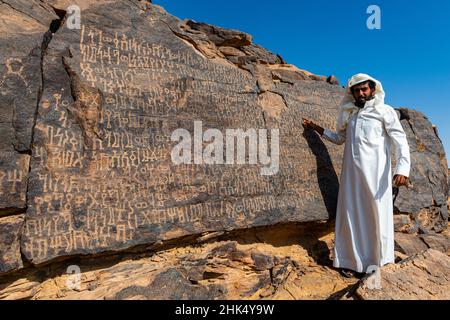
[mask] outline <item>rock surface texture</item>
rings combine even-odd
[[[436,299],[441,300],[446,300],[450,299],[450,278],[449,274],[450,266],[450,257],[436,250],[431,249],[411,257],[398,264],[393,264],[385,266],[380,269],[380,278],[379,287],[376,286],[376,273],[363,280],[356,292],[360,298],[368,300],[379,299],[385,300],[389,299],[404,300],[432,300]]]
[[[330,253],[343,147],[334,145],[302,127],[300,117],[306,117],[325,127],[334,129],[338,106],[345,92],[334,76],[319,76],[286,63],[283,58],[253,43],[251,35],[190,20],[181,20],[167,13],[163,8],[146,1],[120,0],[111,1],[1,0],[0,5],[0,238],[0,298],[7,299],[263,299],[326,299],[379,297],[362,292],[356,279],[345,280],[331,266]],[[400,107],[399,115],[410,144],[412,157],[411,189],[402,188],[395,203],[396,248],[399,260],[418,254],[412,261],[429,261],[438,274],[446,265],[433,264],[434,258],[449,253],[448,226],[448,165],[436,128],[418,111]],[[67,289],[68,265],[77,265],[81,271],[81,287]],[[389,274],[405,275],[392,267]]]

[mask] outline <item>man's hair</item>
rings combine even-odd
[[[371,80],[368,80],[357,84],[351,87],[351,91],[353,94],[354,88],[356,86],[363,85],[367,83],[368,83],[370,89],[371,88],[373,91],[376,87],[376,83],[375,82]]]

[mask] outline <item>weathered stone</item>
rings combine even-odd
[[[339,85],[339,81],[336,76],[332,75],[331,75],[327,78],[327,82],[334,85]]]
[[[20,237],[22,255],[36,266],[63,257],[105,253],[142,248],[158,248],[162,241],[214,234],[282,223],[320,221],[334,218],[343,148],[322,140],[316,133],[303,130],[300,117],[306,117],[327,128],[335,128],[337,108],[345,92],[332,77],[319,76],[286,63],[280,56],[252,43],[250,34],[172,17],[160,7],[144,1],[126,0],[103,1],[61,0],[39,1],[2,1],[0,66],[3,70],[0,91],[2,141],[0,206],[7,215],[26,208],[25,225]],[[403,122],[413,147],[414,162],[419,163],[412,178],[416,189],[401,192],[396,203],[398,211],[413,214],[417,228],[421,233],[443,230],[446,212],[442,211],[442,193],[447,195],[440,170],[445,161],[441,151],[442,145],[422,115],[411,110]],[[265,134],[256,141],[259,147],[268,137],[268,156],[278,160],[274,146],[279,129],[279,162],[269,172],[261,154],[256,164],[248,164],[249,156],[240,164],[205,164],[200,156],[207,141],[194,146],[192,163],[179,165],[172,160],[172,151],[177,142],[171,139],[174,130],[185,129],[193,136],[213,128],[225,135],[228,129],[256,130],[256,135]],[[285,278],[286,264],[272,256],[253,252],[253,256],[229,246],[231,258],[265,272],[250,290],[263,287],[269,279],[266,267],[272,266],[272,276]],[[192,281],[202,281],[203,259],[194,264],[162,269],[154,287],[173,278],[188,291]],[[60,25],[66,9],[71,3],[81,6],[82,29],[68,29],[67,24]],[[216,287],[196,292],[193,297],[217,297]],[[228,148],[220,148],[215,158],[224,161]],[[154,292],[149,283],[139,283],[143,292]],[[239,140],[236,145],[245,146],[245,140]],[[303,297],[298,291],[294,297]]]
[[[2,274],[14,270],[16,270],[23,267],[20,250],[20,235],[24,220],[24,215],[17,215],[13,216],[0,218],[0,274]]]
[[[206,34],[211,41],[217,46],[232,47],[237,48],[250,45],[252,44],[252,36],[248,34],[241,32],[237,30],[231,30],[222,28],[215,26],[210,25],[203,23],[199,23],[189,19],[186,23],[192,30],[200,31],[201,33]]]
[[[421,239],[414,235],[396,232],[395,235],[395,248],[396,250],[409,256],[419,253],[428,249],[428,247]]]
[[[226,56],[245,56],[245,53],[244,53],[238,49],[233,47],[219,47],[219,51],[223,53]]]
[[[426,250],[429,248],[448,254],[450,254],[450,236],[444,233],[440,234],[434,234],[418,235],[408,234],[400,232],[395,232],[395,250],[399,252],[408,256],[414,255]]]
[[[41,58],[49,36],[49,27],[54,19],[59,18],[48,5],[35,1],[18,0],[18,1],[7,0],[0,3],[0,14],[2,18],[0,22],[0,137],[0,216],[25,208],[27,181],[29,169],[28,163],[30,159],[32,134],[37,106],[40,98],[41,82]]]
[[[330,264],[324,265],[318,262],[326,260],[332,247],[331,224],[311,224],[307,226],[291,224],[280,226],[259,228],[250,230],[233,231],[220,240],[212,243],[176,246],[153,253],[149,252],[139,254],[124,252],[113,256],[76,258],[52,263],[51,268],[47,266],[38,267],[30,266],[14,274],[9,274],[0,278],[0,299],[158,299],[252,299],[339,299],[351,284],[355,284],[359,279],[350,279],[342,277]],[[68,287],[76,277],[67,271],[70,265],[80,266],[79,287]]]
[[[415,300],[446,300],[450,299],[450,280],[447,273],[450,269],[450,256],[432,249],[428,250],[404,260],[398,264],[390,264],[381,268],[378,273],[374,273],[363,280],[356,291],[356,294],[359,298],[367,300]],[[380,282],[376,278],[379,274],[381,278]]]
[[[30,156],[26,154],[21,154],[14,152],[9,152],[5,151],[0,153],[0,216],[12,213],[17,210],[26,208],[26,196],[29,167]]]
[[[307,72],[277,64],[267,68],[268,91],[262,90],[252,71],[262,67],[261,63],[280,63],[276,56],[249,42],[249,37],[240,32],[226,31],[190,21],[182,21],[151,5],[147,11],[128,1],[114,1],[91,6],[82,11],[83,23],[80,30],[69,30],[65,24],[54,34],[43,59],[44,85],[36,123],[28,193],[29,199],[25,231],[22,237],[22,253],[34,264],[40,264],[62,256],[124,250],[139,245],[207,232],[237,229],[291,222],[326,220],[335,213],[339,177],[333,167],[340,168],[342,148],[325,142],[312,132],[305,133],[298,116],[306,116],[327,127],[334,127],[337,107],[343,93],[340,87],[316,80]],[[264,164],[220,165],[176,165],[171,159],[171,150],[177,144],[170,140],[173,130],[183,128],[194,134],[194,121],[202,121],[203,131],[214,127],[225,134],[227,129],[280,129],[280,169],[269,175],[262,175]],[[226,59],[217,46],[238,47],[252,58],[244,63],[250,71],[245,71]],[[280,81],[271,72],[278,72]]]
[[[403,253],[398,251],[394,251],[395,261],[397,263],[409,257],[409,256]]]
[[[245,46],[240,49],[245,52],[248,55],[256,58],[261,62],[269,64],[283,64],[284,61],[278,56],[270,52],[264,48],[258,45],[252,45],[248,46]]]
[[[276,83],[278,79],[278,81],[290,84],[294,84],[296,82],[310,79],[309,75],[298,68],[294,68],[290,65],[272,65],[268,68],[271,70],[272,80]]]
[[[396,213],[398,214],[394,214],[393,219],[394,217],[394,228],[395,232],[404,232],[408,233],[409,230],[413,229],[415,224],[412,218],[411,219],[412,214],[404,214]]]
[[[450,236],[441,234],[429,234],[427,235],[421,235],[420,238],[424,242],[426,243],[428,247],[438,251],[448,254],[446,255],[450,255]]]
[[[132,299],[136,299],[136,296],[146,299],[155,300],[213,300],[223,297],[224,292],[222,288],[213,284],[202,286],[193,285],[181,272],[174,268],[170,268],[167,270],[160,272],[150,284],[146,287],[134,286],[126,288],[116,294],[113,299],[117,300]]]
[[[264,254],[257,252],[253,252],[251,256],[254,262],[254,263],[256,270],[261,270],[259,271],[272,269],[274,266],[274,259],[272,256],[268,256]]]

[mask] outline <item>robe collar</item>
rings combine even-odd
[[[375,105],[376,100],[375,97],[370,100],[365,102],[365,104],[363,108],[360,109],[366,109],[370,107],[374,107]]]

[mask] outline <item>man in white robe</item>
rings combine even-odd
[[[325,139],[336,144],[345,144],[343,164],[341,175],[336,216],[334,256],[333,265],[347,276],[353,276],[357,273],[366,273],[389,263],[394,263],[394,240],[391,159],[391,145],[395,145],[396,163],[394,182],[395,186],[407,185],[410,171],[410,154],[406,136],[396,112],[391,106],[384,104],[384,92],[380,82],[366,74],[357,74],[348,81],[347,94],[339,109],[336,132],[321,127],[304,118],[303,125],[316,131]]]

